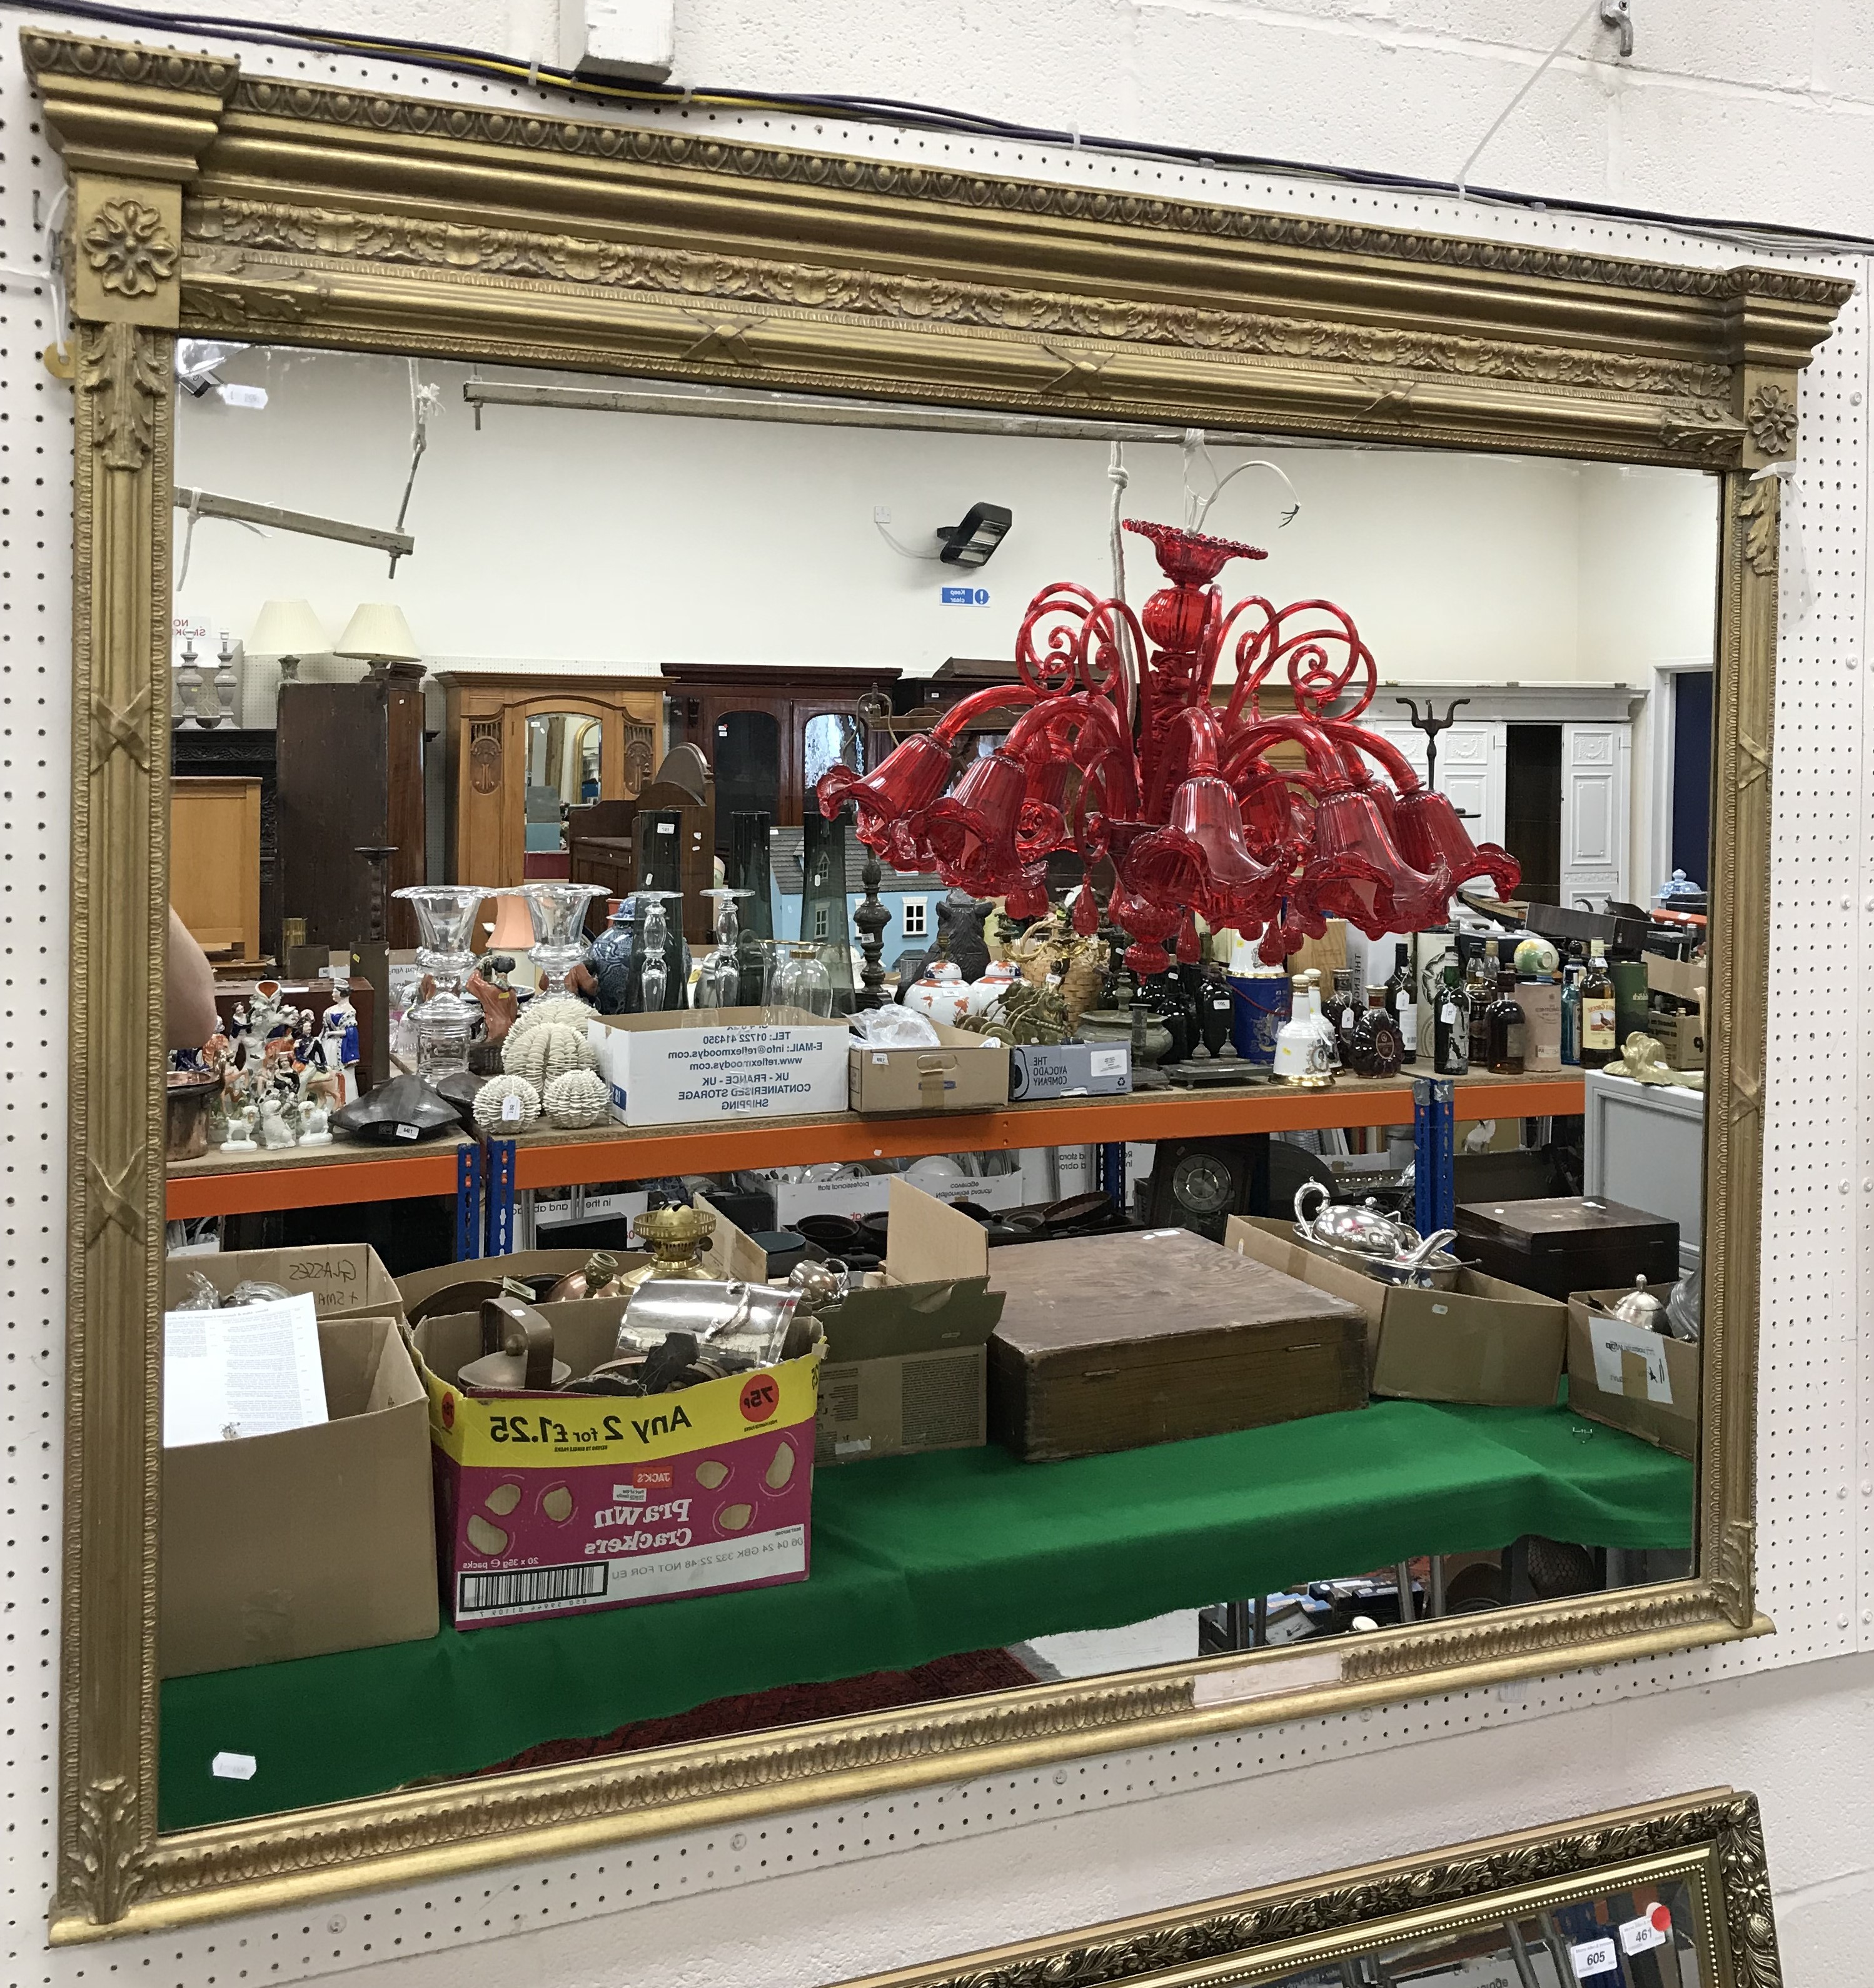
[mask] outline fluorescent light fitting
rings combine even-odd
[[[178,485],[173,492],[175,508],[188,512],[192,519],[211,518],[357,544],[401,556],[414,554],[414,537],[408,533],[357,525]]]

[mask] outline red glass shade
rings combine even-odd
[[[1395,806],[1398,845],[1406,858],[1419,868],[1429,868],[1434,860],[1443,860],[1449,870],[1454,889],[1477,878],[1487,877],[1499,898],[1508,898],[1521,881],[1520,864],[1504,849],[1493,844],[1474,844],[1447,796],[1421,789],[1399,796]]]
[[[1044,881],[1044,863],[1024,860],[1016,842],[1027,783],[1027,769],[1020,760],[1000,751],[972,762],[952,794],[935,802],[922,816],[922,833],[942,876],[981,898],[989,898],[1034,886]]]
[[[952,763],[949,750],[929,734],[911,737],[895,749],[872,774],[861,776],[852,766],[837,763],[820,779],[815,792],[822,814],[830,820],[847,801],[855,806],[859,838],[877,849],[885,847],[886,832],[908,816],[925,810],[942,794],[949,780]]]
[[[1314,853],[1304,869],[1300,894],[1328,916],[1345,918],[1370,938],[1420,928],[1443,918],[1452,888],[1449,867],[1441,857],[1430,873],[1417,872],[1406,864],[1386,830],[1383,817],[1370,793],[1350,789],[1322,797],[1315,806]]]

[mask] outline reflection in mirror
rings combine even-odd
[[[1277,1649],[1326,1680],[1375,1632],[1684,1576],[1695,1542],[1717,479],[1690,470],[1073,425],[1060,434],[780,424],[684,415],[465,407],[465,366],[417,361],[441,395],[394,580],[366,548],[200,518],[177,604],[174,914],[195,945],[172,948],[169,1395],[161,1608],[163,1826],[189,1827],[438,1778],[617,1755],[875,1709]],[[222,370],[268,392],[264,411],[184,397],[177,412],[179,483],[368,521],[396,482],[405,360],[253,347]],[[1387,1978],[1551,1978],[1554,1937],[1538,1923],[1384,1960]],[[567,1155],[537,1192],[458,1186],[457,1154],[477,1138]],[[937,578],[935,528],[993,500],[1014,522],[966,588]],[[720,940],[715,886],[741,891],[732,938],[744,1029],[690,1002]],[[597,934],[563,996],[534,994],[536,931]],[[448,1002],[467,1003],[466,1067],[428,1082],[418,1052]],[[297,604],[292,670],[250,664],[238,639],[282,603]],[[366,655],[313,644],[367,607],[404,631]],[[525,826],[524,869],[474,838],[468,808]],[[1032,601],[1063,582],[1067,646],[1021,634]],[[1121,568],[1108,530],[1115,446],[1129,480]],[[810,540],[773,532],[775,489],[813,506]],[[238,1727],[265,1767],[242,1779],[211,1765]],[[763,1297],[731,1317],[714,1272],[729,1260]],[[235,721],[192,691],[224,649]],[[1070,672],[1087,603],[1124,600]],[[559,1683],[521,1701],[496,1682],[522,1662]],[[338,1161],[374,1169],[370,1194],[319,1186]],[[343,1439],[374,1460],[342,1481],[318,1459]],[[1442,1080],[1416,1125],[1412,1080]]]
[[[1639,1884],[1484,1924],[1466,1923],[1394,1941],[1373,1939],[1367,1951],[1297,1969],[1236,1975],[1263,1988],[1715,1988],[1703,1967],[1691,1888],[1683,1878]]]
[[[529,855],[560,854],[567,849],[567,820],[571,808],[590,804],[600,798],[600,769],[602,729],[599,720],[578,713],[536,714],[526,717],[526,853]]]

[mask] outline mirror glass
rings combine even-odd
[[[254,394],[179,399],[178,484],[381,529],[405,478],[411,376],[438,390],[399,556],[326,535],[198,521],[176,600],[174,948],[162,1668],[162,1824],[174,1829],[462,1777],[1275,1647],[1334,1652],[1375,1631],[1686,1575],[1697,1509],[1704,1029],[1719,482],[1691,470],[1057,421],[944,432],[860,411],[783,422],[771,397],[646,388],[641,412],[583,406],[592,377],[253,346],[228,354],[219,377]],[[1016,664],[1032,603],[1064,583],[1064,626],[1110,597],[1142,617],[1145,692],[1030,720]],[[774,1314],[624,1316],[646,1263],[701,1270],[684,1205],[699,1193],[763,1251]],[[691,1006],[759,1007],[808,1068],[661,1059]],[[502,1229],[456,1197],[456,1152],[476,1134],[548,1154]],[[628,679],[648,782],[601,795],[601,732],[571,680]],[[932,827],[900,838],[817,803],[917,765]],[[550,1323],[553,1351],[482,1323],[492,1233]],[[302,1425],[369,1444],[381,1468],[361,1502],[277,1438]],[[1253,921],[1203,915],[1203,894],[1238,851],[1279,884]],[[249,646],[275,603],[303,604],[326,644],[282,661]],[[1497,1978],[1503,1939],[1471,1952],[1402,1956],[1385,1978]],[[894,1035],[847,1053],[871,932]],[[524,816],[531,907],[477,855]],[[1126,912],[1125,877],[1149,829],[1165,862],[1155,902]],[[979,564],[942,535],[986,505],[1011,520]],[[336,1160],[374,1165],[377,1192],[337,1202],[316,1181]],[[1240,602],[1209,685],[1177,673]],[[1033,877],[974,893],[1003,834]],[[1447,854],[1409,863],[1412,823],[1437,816]],[[1416,1143],[1413,1080],[1449,1086]],[[1173,769],[1122,806],[1118,766]],[[1550,1935],[1529,1927],[1530,1979],[1554,1975]],[[512,384],[553,390],[556,404],[502,404]],[[452,685],[499,678],[472,712]]]
[[[1367,1952],[1301,1968],[1234,1973],[1232,1978],[1272,1988],[1716,1988],[1708,1944],[1700,1938],[1700,1915],[1688,1882],[1676,1878],[1631,1885],[1492,1922],[1468,1922],[1391,1942],[1380,1937]]]
[[[527,774],[525,795],[527,854],[560,854],[567,849],[567,817],[572,807],[589,805],[600,798],[600,762],[602,730],[599,721],[580,713],[530,714],[526,719]]]

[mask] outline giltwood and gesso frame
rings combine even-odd
[[[761,147],[519,110],[482,110],[241,76],[233,62],[25,32],[23,51],[72,183],[65,243],[76,327],[70,1256],[56,1939],[151,1927],[626,1837],[1747,1635],[1769,1628],[1753,1605],[1753,1459],[1778,482],[1754,473],[1794,453],[1797,380],[1851,286],[1787,270],[1671,268]],[[159,1415],[173,343],[178,332],[1000,408],[1696,467],[1723,475],[1715,783],[1703,1451],[1694,1578],[1365,1637],[1339,1652],[1339,1682],[1287,1689],[1278,1652],[1025,1690],[161,1836],[156,1826]]]
[[[1351,1984],[1363,1960],[1377,1983],[1393,1980],[1377,1963],[1418,1942],[1449,1940],[1452,1959],[1466,1936],[1552,1912],[1564,1905],[1678,1882],[1686,1885],[1703,1988],[1781,1988],[1780,1959],[1757,1803],[1751,1794],[1718,1789],[1385,1861],[849,1981],[847,1988],[1283,1988],[1304,1973],[1318,1980],[1332,1969]],[[1422,1981],[1438,1970],[1424,1963],[1399,1973]]]

